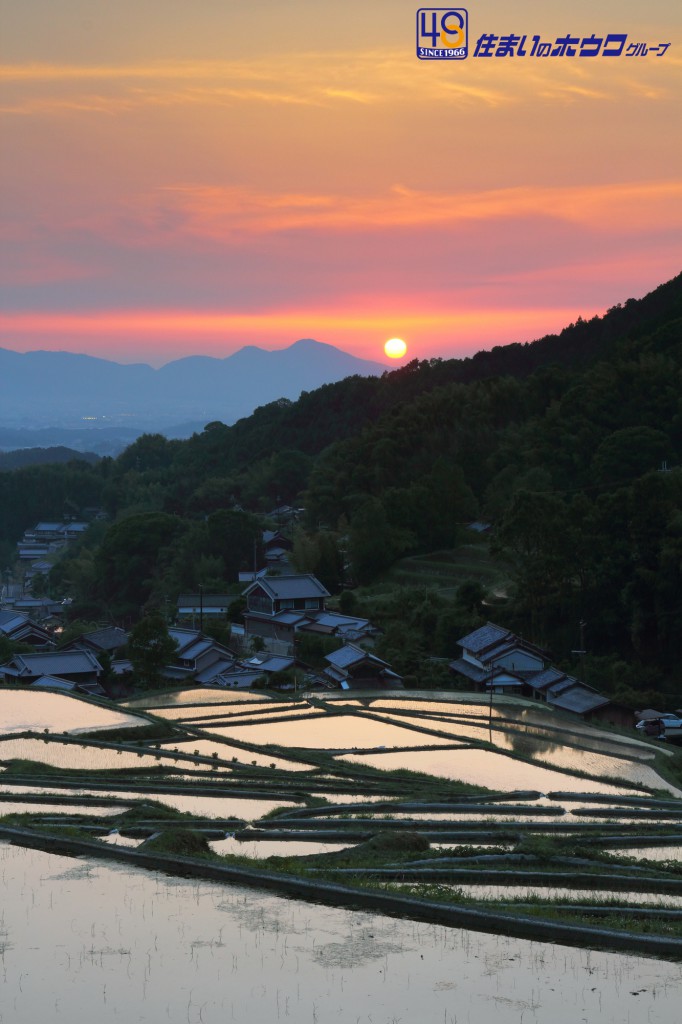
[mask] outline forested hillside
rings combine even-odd
[[[495,617],[561,655],[577,645],[577,624],[583,619],[595,672],[671,692],[682,683],[682,329],[682,276],[649,295],[532,344],[501,347],[465,360],[415,361],[380,378],[353,378],[262,407],[231,427],[214,422],[187,441],[169,441],[159,435],[144,435],[115,460],[103,459],[99,464],[35,467],[0,474],[0,534],[5,562],[9,546],[34,519],[60,515],[66,507],[102,504],[111,516],[53,571],[53,586],[70,588],[82,612],[136,617],[142,608],[200,584],[215,588],[232,582],[239,565],[250,560],[259,524],[252,516],[283,502],[303,504],[307,516],[294,541],[299,566],[319,572],[329,587],[338,586],[344,576],[360,584],[372,583],[400,556],[455,547],[463,539],[465,522],[481,517],[493,523],[492,551],[512,569],[513,590]],[[457,628],[458,618],[442,607],[437,615]],[[486,608],[473,600],[467,614],[486,616]]]

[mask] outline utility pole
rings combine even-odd
[[[574,655],[578,655],[579,659],[581,681],[585,683],[584,672],[584,656],[586,655],[585,640],[585,632],[586,622],[581,619],[579,623],[580,648],[570,652]]]
[[[492,722],[493,700],[493,676],[492,663],[490,662],[486,664],[487,674],[487,682],[489,689],[489,727],[490,741],[492,744]]]

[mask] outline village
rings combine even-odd
[[[266,689],[281,693],[327,691],[391,691],[404,689],[403,677],[373,651],[382,627],[364,618],[327,607],[332,595],[312,573],[297,573],[290,563],[291,539],[280,529],[262,531],[263,566],[239,573],[243,610],[239,622],[229,619],[235,596],[202,592],[178,595],[171,623],[157,624],[166,643],[159,646],[157,636],[141,640],[149,667],[149,647],[159,647],[150,674],[136,672],[139,647],[132,632],[111,621],[63,641],[69,597],[56,600],[45,596],[43,583],[56,557],[89,527],[87,519],[37,523],[16,546],[22,577],[20,585],[4,585],[0,593],[0,638],[17,650],[0,665],[0,678],[4,683],[80,693],[101,698],[127,698],[146,682],[162,688],[202,686],[232,689]],[[651,735],[672,739],[682,735],[680,716],[646,709],[636,714],[550,663],[546,651],[490,621],[457,640],[462,655],[448,663],[453,689],[496,695],[517,696],[544,703],[558,711],[595,724],[632,728],[639,723]],[[310,637],[325,641],[314,664],[301,656],[301,648]],[[102,514],[97,510],[88,510],[89,516]]]

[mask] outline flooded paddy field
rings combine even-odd
[[[99,804],[101,805],[70,803],[60,803],[57,795],[54,801],[44,802],[33,802],[29,803],[21,798],[21,794],[17,794],[17,800],[1,800],[0,805],[0,816],[20,814],[41,815],[52,817],[59,814],[70,815],[80,814],[84,816],[103,817],[111,815],[114,811],[113,805]],[[122,804],[114,808],[118,811],[126,811],[130,805]]]
[[[397,769],[408,769],[447,779],[457,780],[494,789],[537,789],[543,792],[559,789],[584,793],[586,785],[585,779],[524,762],[489,750],[468,748],[464,750],[451,749],[445,750],[404,751],[366,754],[346,754],[339,758],[342,762],[374,767],[389,771]],[[621,794],[635,794],[636,790],[611,784],[590,781],[589,787],[592,792],[612,795]],[[668,788],[661,778],[659,784],[661,788]]]
[[[255,764],[262,767],[272,767],[296,772],[312,770],[314,766],[310,764],[278,757],[274,755],[231,745],[222,741],[220,737],[211,740],[205,739],[171,741],[160,746],[161,751],[170,755],[177,748],[179,752],[193,754],[197,752],[200,756],[211,758],[217,753],[219,760],[228,761],[234,760],[242,764]]]
[[[214,852],[220,855],[230,855],[260,860],[272,857],[281,857],[286,858],[306,856],[324,853],[334,853],[348,848],[348,844],[332,843],[324,843],[311,838],[311,842],[295,841],[250,841],[230,836],[222,840],[211,841],[209,845]]]
[[[0,816],[19,813],[26,828],[88,834],[88,820],[111,828],[101,842],[118,857],[153,835],[171,836],[180,857],[188,832],[203,838],[206,858],[221,864],[252,862],[264,878],[291,871],[302,878],[338,881],[369,893],[368,871],[391,866],[413,873],[413,863],[425,860],[422,878],[413,884],[423,901],[434,897],[428,872],[455,859],[480,858],[483,873],[486,853],[508,857],[522,894],[536,891],[532,876],[551,871],[562,878],[578,871],[602,875],[625,869],[632,850],[670,895],[655,897],[667,902],[681,899],[671,889],[682,874],[675,837],[682,834],[682,791],[657,772],[672,756],[648,743],[562,720],[555,730],[556,716],[508,702],[496,709],[491,730],[489,706],[457,700],[386,696],[380,699],[279,701],[261,695],[196,690],[154,696],[136,704],[150,716],[132,720],[147,727],[138,749],[126,749],[125,733],[101,747],[85,738],[72,745],[47,736],[0,739]],[[71,728],[81,706],[106,714],[118,712],[60,694],[39,694],[55,698],[54,717],[43,728]],[[465,885],[466,898],[492,906],[512,898],[517,888],[484,886],[474,879]],[[658,886],[644,883],[621,895],[632,907],[645,907]],[[555,881],[551,890],[568,901],[584,898],[585,886]],[[682,941],[682,925],[653,923],[653,931]],[[457,885],[440,881],[437,899],[457,903]],[[197,1010],[190,1002],[190,1020],[205,1021],[207,1009]],[[611,893],[602,880],[590,883],[596,893]]]
[[[19,759],[37,762],[55,767],[67,769],[78,769],[94,771],[151,768],[159,765],[159,757],[142,750],[138,754],[128,750],[84,744],[62,743],[57,740],[14,738],[0,741],[0,762]],[[167,763],[178,764],[169,753]]]
[[[212,704],[210,713],[196,705],[183,708],[178,707],[154,709],[154,714],[163,718],[191,725],[205,723],[207,727],[213,723],[239,723],[284,718],[289,716],[302,717],[324,714],[324,709],[312,707],[307,704],[272,703],[258,706],[241,704],[227,705]]]
[[[247,725],[235,722],[226,728],[211,728],[217,734],[259,744],[276,744],[311,749],[364,749],[382,746],[402,747],[422,744],[437,745],[448,745],[452,742],[448,739],[429,736],[427,740],[422,733],[387,722],[381,722],[358,715],[317,716],[314,720],[283,721]]]
[[[148,724],[145,719],[69,695],[26,689],[0,689],[0,733],[5,734],[29,731],[41,732],[45,731],[75,734],[82,732],[118,728],[132,728]]]
[[[166,691],[156,694],[149,694],[143,697],[130,700],[122,701],[120,706],[125,707],[143,709],[191,705],[199,706],[213,704],[237,704],[268,703],[276,706],[279,701],[267,695],[246,690],[232,691],[221,688],[217,689],[204,687],[192,687],[171,692]]]
[[[579,1022],[674,1024],[679,1018],[682,965],[651,958],[535,942],[306,903],[234,886],[169,878],[162,874],[2,845],[0,849],[0,883],[2,894],[3,1012],[13,1024],[94,1019],[103,1024],[128,1020],[148,1024],[179,1020],[197,1024],[250,1024],[275,1021],[386,1024],[417,1020],[430,1024],[461,1024],[494,1019],[499,1024],[575,1024]]]

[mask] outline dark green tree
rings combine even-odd
[[[133,665],[134,674],[138,682],[145,687],[154,687],[163,683],[162,669],[173,660],[177,647],[176,643],[169,635],[166,622],[161,615],[153,614],[140,620],[132,630],[128,644],[129,657]]]

